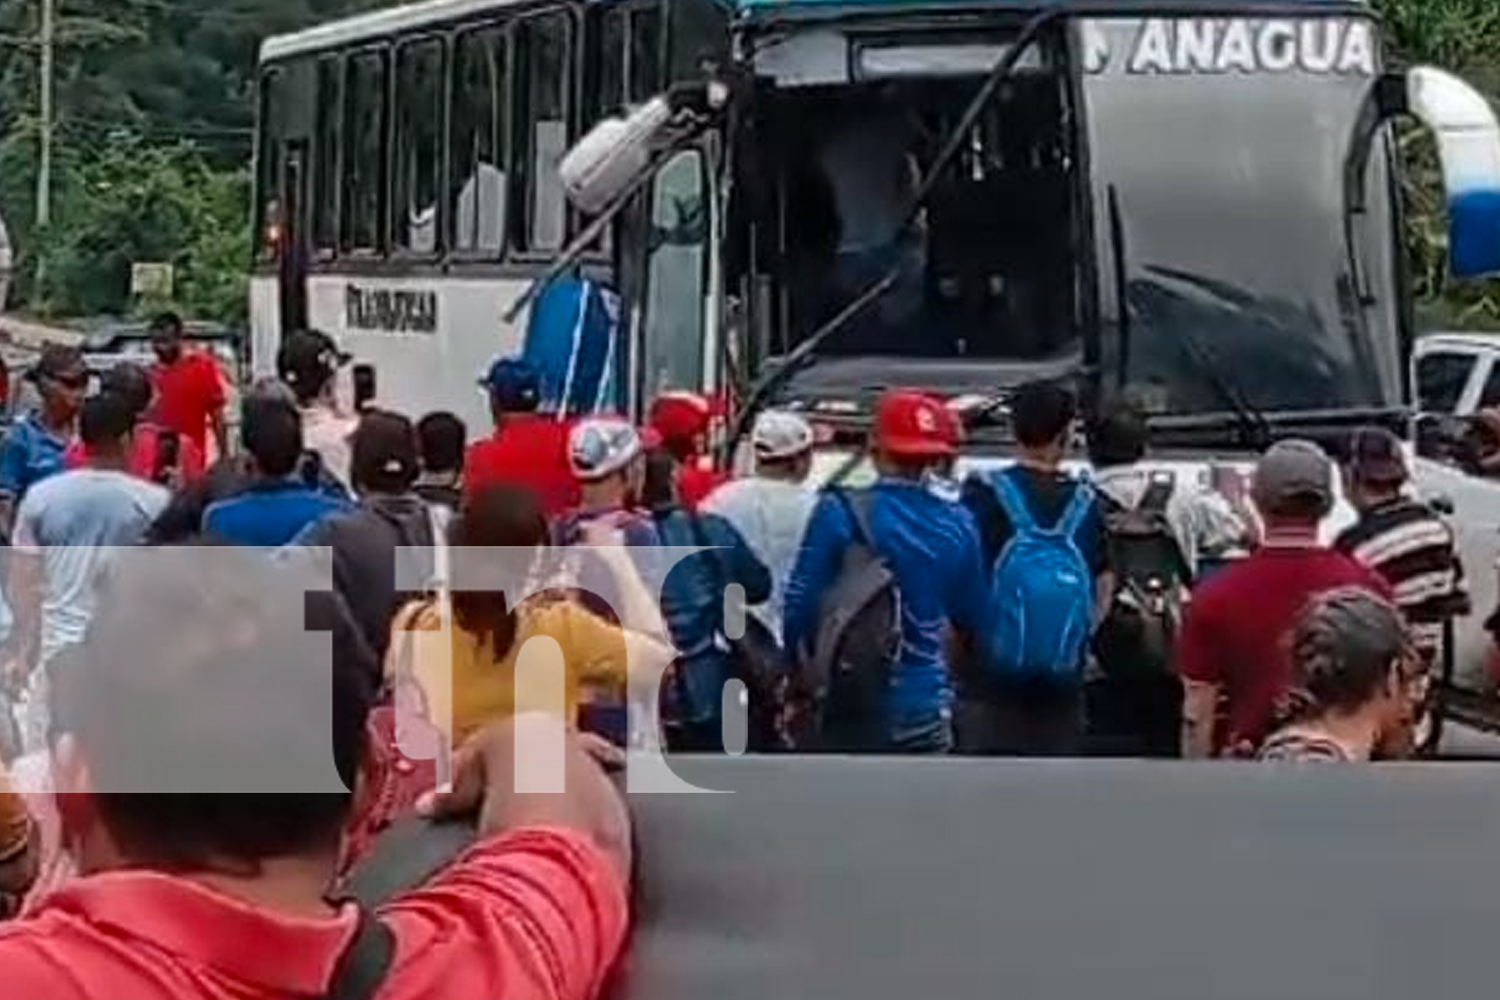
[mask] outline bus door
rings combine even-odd
[[[642,412],[664,391],[690,391],[712,396],[720,386],[719,339],[714,290],[717,280],[713,239],[712,183],[707,150],[696,146],[678,151],[661,166],[649,185],[633,238],[621,240],[622,269],[639,277],[629,284],[636,298],[629,311],[633,321],[632,383],[637,387],[633,408]]]
[[[280,232],[281,248],[278,271],[280,326],[282,334],[308,328],[307,284],[308,270],[308,149],[306,141],[291,141],[284,146],[279,183],[279,203],[281,207]]]

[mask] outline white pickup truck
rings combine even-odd
[[[1500,343],[1500,332],[1494,333],[1432,333],[1418,340],[1414,358],[1414,379],[1419,411],[1425,414],[1466,417],[1481,409],[1500,405]]]

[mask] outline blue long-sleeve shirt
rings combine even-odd
[[[667,572],[661,589],[661,608],[668,631],[680,656],[678,686],[682,702],[678,710],[686,721],[701,723],[719,719],[722,713],[722,689],[729,676],[729,654],[722,640],[725,631],[724,592],[729,584],[738,584],[745,590],[747,603],[758,603],[770,596],[772,583],[769,572],[730,523],[717,516],[695,514],[677,508],[657,514],[656,523],[663,546],[712,549],[683,559]]]
[[[926,724],[951,708],[954,684],[947,654],[947,631],[950,624],[963,631],[977,633],[982,626],[988,583],[982,563],[979,532],[967,508],[936,495],[920,483],[885,478],[872,487],[875,494],[870,513],[871,542],[895,575],[902,608],[902,643],[887,702],[887,724],[896,729]],[[845,548],[854,540],[854,527],[844,503],[837,497],[823,496],[813,514],[787,588],[784,633],[785,649],[797,651],[817,633],[820,598],[837,578]]]

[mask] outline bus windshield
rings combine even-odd
[[[776,252],[766,264],[779,281],[785,321],[777,354],[795,346],[883,277],[894,272],[895,281],[883,296],[818,348],[823,359],[878,357],[936,361],[1044,360],[1076,349],[1077,193],[1082,183],[1075,171],[1067,79],[1059,58],[1032,51],[1021,58],[1022,70],[1003,85],[965,138],[960,152],[943,168],[917,216],[903,229],[919,183],[931,170],[1004,43],[970,35],[885,39],[878,36],[849,43],[849,77],[807,82],[808,63],[797,62],[798,80],[775,88],[761,103],[764,143],[746,172],[774,179]],[[785,71],[788,56],[762,72]]]
[[[1367,170],[1365,211],[1353,217],[1353,246],[1346,238],[1345,158],[1376,69],[1368,22],[1339,19],[1289,22],[1134,19],[1092,23],[1084,32],[1092,60],[1083,87],[1094,192],[1105,330],[1119,329],[1116,270],[1125,269],[1128,338],[1104,336],[1105,371],[1118,372],[1161,412],[1184,414],[1225,411],[1223,383],[1204,376],[1206,364],[1231,381],[1245,404],[1263,412],[1398,407],[1401,396],[1399,317],[1389,163],[1384,145],[1377,143]],[[1229,26],[1239,23],[1250,48],[1226,54]],[[1266,43],[1266,31],[1275,31],[1279,46]]]

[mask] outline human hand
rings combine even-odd
[[[520,829],[543,827],[570,829],[589,838],[610,857],[622,879],[628,879],[631,867],[631,822],[623,797],[606,773],[623,765],[624,753],[596,737],[586,737],[569,730],[561,718],[545,713],[530,713],[487,727],[468,741],[454,755],[452,788],[425,798],[418,807],[423,814],[437,819],[479,815],[478,834],[485,838]],[[561,788],[547,791],[521,791],[516,787],[537,787],[556,771],[561,753]]]

